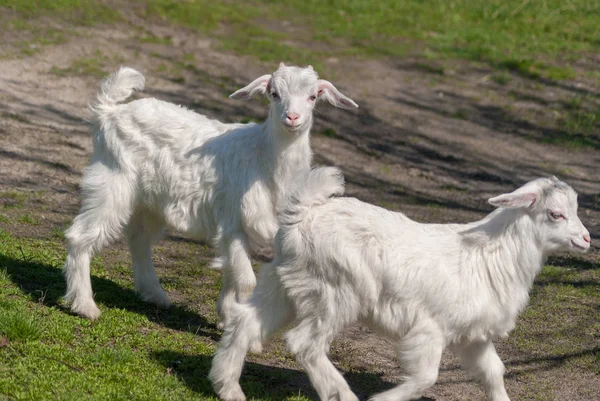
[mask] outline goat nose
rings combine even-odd
[[[583,238],[586,243],[590,243],[591,241],[590,235],[589,234],[585,234],[583,237]]]
[[[290,121],[294,121],[298,119],[301,116],[297,113],[287,113],[286,116]]]

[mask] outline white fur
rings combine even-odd
[[[223,286],[217,307],[222,323],[235,300],[242,301],[253,289],[256,281],[249,257],[250,252],[272,253],[273,238],[277,230],[276,210],[297,175],[310,170],[311,156],[309,137],[316,98],[322,98],[346,108],[355,107],[354,102],[339,92],[328,81],[320,80],[312,68],[287,67],[282,64],[275,73],[261,77],[231,95],[233,99],[248,99],[257,94],[266,94],[270,100],[269,118],[262,124],[224,124],[176,105],[151,98],[138,100],[125,104],[116,104],[144,86],[142,74],[130,68],[122,68],[103,83],[97,104],[91,107],[93,114],[94,155],[82,179],[82,209],[67,232],[69,250],[65,266],[67,285],[66,301],[71,303],[72,312],[91,319],[98,318],[100,312],[93,300],[89,265],[92,254],[115,240],[124,232],[127,237],[132,257],[136,289],[143,299],[166,308],[170,303],[160,285],[151,259],[151,244],[167,226],[191,238],[211,240],[221,253],[212,266],[223,268]]]
[[[420,224],[404,216],[351,198],[325,199],[340,190],[342,183],[339,172],[329,169],[310,173],[282,212],[280,229],[275,240],[275,260],[261,269],[257,287],[248,302],[237,305],[213,361],[210,378],[216,391],[223,400],[245,400],[239,380],[247,349],[260,350],[261,342],[278,329],[292,322],[295,326],[284,335],[288,345],[308,374],[321,400],[358,400],[327,356],[331,342],[344,327],[359,320],[392,341],[406,375],[404,383],[371,399],[396,401],[417,399],[436,382],[441,355],[448,345],[464,357],[465,364],[483,384],[490,401],[509,401],[503,382],[504,367],[495,350],[491,340],[507,335],[513,328],[518,314],[526,305],[534,278],[550,253],[565,250],[588,250],[589,234],[578,218],[576,194],[570,187],[554,178],[534,180],[514,192],[490,199],[490,203],[501,207],[480,221],[467,224]]]

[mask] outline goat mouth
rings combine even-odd
[[[284,124],[285,129],[292,132],[300,131],[304,126],[304,124],[299,124],[293,125],[285,123]]]
[[[577,243],[573,240],[571,240],[571,244],[577,249],[583,251],[587,251],[589,248],[589,246],[587,246],[581,245]]]

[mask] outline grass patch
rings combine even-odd
[[[73,33],[73,27],[115,23],[121,20],[121,16],[117,10],[100,1],[89,0],[0,0],[0,13],[5,17],[4,21],[9,31],[16,31],[5,44],[10,46],[5,47],[14,50],[8,50],[2,56],[30,56],[41,50],[44,46],[65,43]],[[57,28],[54,23],[48,24],[48,18],[58,22],[61,26]]]
[[[451,117],[454,118],[464,120],[468,120],[469,118],[469,114],[468,110],[460,109],[452,113],[451,112]]]
[[[495,73],[490,76],[490,79],[494,82],[500,85],[505,85],[509,83],[511,79],[511,75],[506,72],[502,71],[502,72]]]
[[[32,315],[22,310],[11,310],[4,308],[0,308],[0,336],[4,336],[11,341],[20,341],[37,340],[41,337],[42,327],[41,321],[34,315]]]
[[[57,227],[53,227],[51,230],[52,232],[52,236],[57,239],[63,240],[66,238],[65,235],[65,231]]]
[[[24,202],[27,198],[27,194],[22,192],[14,191],[6,191],[4,192],[0,192],[0,204],[4,209],[13,208],[21,208]]]
[[[570,265],[556,266],[545,266],[537,279],[531,295],[530,304],[521,315],[517,327],[508,339],[508,343],[525,352],[537,354],[547,355],[549,360],[563,360],[567,364],[572,360],[577,360],[594,372],[600,367],[594,360],[597,349],[593,349],[596,342],[593,333],[600,331],[600,321],[594,311],[600,304],[600,268],[578,261],[575,257],[566,260]]]
[[[40,223],[29,213],[25,213],[19,220],[20,222],[31,225],[37,225]]]
[[[92,25],[102,23],[112,23],[120,20],[120,15],[118,11],[100,1],[88,0],[0,0],[0,6],[10,10],[17,14],[22,20],[26,20],[36,18],[42,16],[50,16],[64,20],[79,25]]]
[[[165,45],[171,45],[173,40],[169,37],[159,37],[152,35],[148,36],[146,36],[139,39],[143,43],[147,43]]]
[[[242,117],[239,122],[245,124],[251,123],[255,123],[257,122],[255,117],[247,116],[243,117]]]
[[[593,110],[578,110],[569,114],[563,122],[563,124],[569,133],[573,134],[590,135],[598,131],[600,127],[600,108]]]
[[[60,68],[53,66],[50,71],[53,74],[60,76],[89,76],[99,78],[103,78],[108,74],[108,70],[104,68],[105,65],[110,64],[114,64],[119,61],[102,53],[101,51],[97,50],[93,56],[76,59],[66,68]]]
[[[600,149],[600,137],[597,132],[600,128],[600,108],[594,105],[595,109],[585,109],[581,108],[581,101],[576,98],[567,104],[567,111],[565,116],[559,122],[559,126],[562,130],[545,133],[542,139],[545,143],[549,143],[571,149],[584,148],[595,149]]]
[[[325,128],[323,131],[319,132],[320,135],[331,138],[338,138],[339,136],[335,129],[328,127],[329,128]]]
[[[508,70],[527,78],[536,79],[543,77],[556,80],[572,79],[576,77],[576,74],[572,68],[568,67],[564,67],[552,66],[544,63],[538,62],[530,58],[524,58],[518,59],[512,58],[508,58],[497,63],[497,67]]]
[[[442,75],[444,75],[445,70],[444,67],[431,64],[427,63],[419,62],[415,64],[415,67],[419,69],[428,73]]]

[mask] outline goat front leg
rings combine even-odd
[[[278,265],[270,264],[262,267],[260,272],[257,286],[247,303],[235,304],[213,360],[209,376],[215,390],[223,401],[232,401],[245,400],[245,396],[240,386],[239,381],[247,352],[261,352],[262,342],[293,319],[294,313],[291,305],[279,281],[276,270]]]
[[[425,319],[416,323],[414,327],[402,338],[398,340],[395,345],[398,358],[406,374],[404,383],[390,390],[372,396],[369,401],[406,401],[419,399],[428,388],[434,385],[437,379],[440,361],[444,347],[444,341],[442,332],[434,321]]]
[[[217,304],[217,312],[219,316],[218,328],[222,329],[230,316],[233,305],[237,302],[244,302],[252,292],[256,285],[256,278],[250,261],[248,240],[245,234],[240,232],[232,235],[223,239],[224,244],[223,248],[224,262],[222,267],[223,277],[223,284]]]
[[[456,349],[464,359],[465,367],[475,375],[476,379],[482,383],[489,401],[510,401],[505,389],[503,377],[505,368],[495,349],[494,344],[490,341],[467,343]]]

